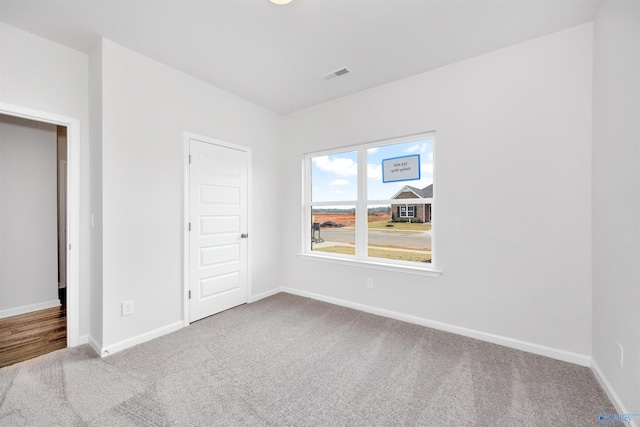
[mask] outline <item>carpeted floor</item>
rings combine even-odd
[[[87,345],[62,350],[0,370],[0,426],[127,426],[196,425],[219,426],[489,426],[599,426],[599,412],[616,412],[588,368],[582,367],[471,339],[292,295],[281,294],[210,317],[177,332],[100,360]]]

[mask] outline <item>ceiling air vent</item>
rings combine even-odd
[[[350,72],[347,68],[343,68],[338,70],[337,71],[331,72],[322,76],[323,79],[328,80],[333,79],[333,78],[342,76]]]

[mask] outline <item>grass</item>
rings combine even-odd
[[[314,248],[313,251],[316,252],[322,252],[335,253],[340,254],[355,255],[355,246],[349,246],[338,245],[334,246],[318,248]]]
[[[404,251],[394,250],[387,250],[380,248],[374,248],[370,247],[367,254],[371,257],[416,262],[430,262],[431,258],[431,253],[424,253]],[[351,255],[355,255],[355,246],[347,246],[337,245],[335,246],[320,248],[315,248],[314,251],[332,253]]]
[[[426,231],[431,230],[431,224],[427,223],[417,223],[399,222],[395,222],[391,223],[386,220],[380,221],[372,221],[368,223],[368,229],[386,229],[391,231],[396,230],[405,230],[422,231]],[[394,227],[387,227],[388,224],[392,224]]]
[[[369,247],[376,247],[384,249],[397,249],[413,251],[430,251],[429,247],[420,248],[405,246],[384,244],[375,244],[369,243]]]

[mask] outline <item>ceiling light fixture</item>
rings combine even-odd
[[[288,4],[293,0],[269,0],[273,3],[279,5],[284,5]]]

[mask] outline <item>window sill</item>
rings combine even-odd
[[[416,267],[407,265],[403,265],[378,261],[350,258],[344,258],[338,257],[304,253],[298,254],[299,258],[308,260],[326,262],[337,264],[346,265],[364,268],[369,268],[387,271],[418,275],[432,277],[439,277],[443,272],[432,267]]]

